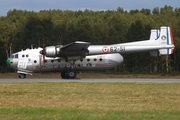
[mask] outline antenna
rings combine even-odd
[[[31,49],[33,49],[33,44],[31,44]]]

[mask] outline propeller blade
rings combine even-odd
[[[46,55],[45,51],[44,38],[43,39],[43,48],[42,52],[43,58],[43,64],[45,64],[45,53]],[[41,51],[40,50],[40,52],[41,52]]]

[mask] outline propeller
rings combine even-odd
[[[43,52],[42,50],[43,54],[43,64],[45,64],[45,56],[46,52],[45,54],[46,51],[45,51],[44,38],[43,39]]]
[[[43,46],[42,44],[43,50],[39,51],[41,52],[39,53],[43,55],[43,63],[44,65],[46,60],[45,59],[46,52],[44,42],[44,37],[43,40]]]

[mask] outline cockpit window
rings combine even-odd
[[[18,58],[18,54],[15,54],[15,58]]]
[[[14,55],[11,55],[10,58],[14,58]]]

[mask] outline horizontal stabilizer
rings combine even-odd
[[[158,50],[154,51],[151,51],[149,52],[151,56],[160,56],[160,54]]]

